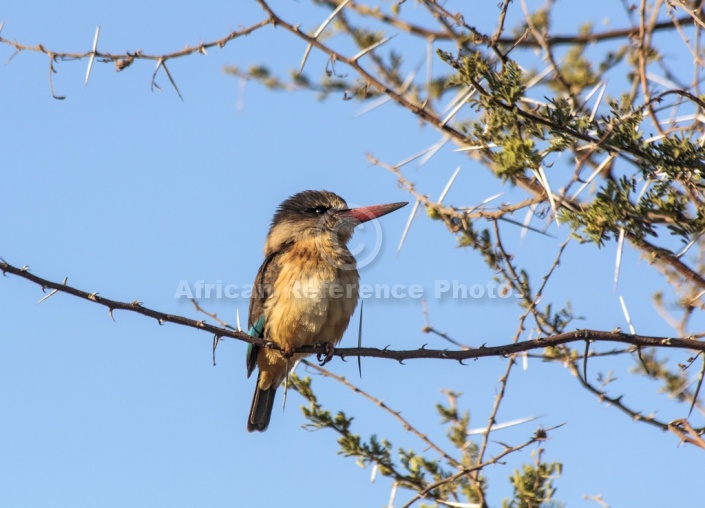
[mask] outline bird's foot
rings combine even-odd
[[[319,366],[323,366],[331,360],[333,356],[334,348],[333,344],[329,342],[324,342],[326,343],[320,344],[324,347],[325,351],[324,353],[317,353],[317,359]]]
[[[284,347],[281,349],[281,353],[284,358],[291,358],[294,354],[294,348],[289,346],[290,347]]]

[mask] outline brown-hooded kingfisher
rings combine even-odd
[[[350,209],[342,198],[332,192],[307,190],[294,195],[281,203],[274,215],[264,247],[265,259],[256,276],[249,308],[249,335],[276,343],[281,350],[249,345],[247,355],[247,373],[249,378],[256,366],[260,369],[247,425],[247,431],[265,431],[269,424],[276,390],[285,379],[297,360],[307,355],[293,352],[295,348],[306,345],[325,345],[330,354],[334,345],[340,341],[357,304],[359,275],[356,266],[356,262],[347,245],[357,225],[392,212],[408,204],[403,202]]]

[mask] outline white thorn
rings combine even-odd
[[[591,123],[593,121],[597,113],[598,108],[600,104],[606,90],[606,82],[603,87],[602,87],[598,96],[591,112],[590,119]]]
[[[370,482],[373,483],[375,482],[377,472],[378,472],[379,465],[375,463],[372,468],[371,473]]]
[[[577,197],[592,181],[607,165],[612,159],[616,156],[610,153],[598,166],[580,188],[575,192],[571,198],[571,200],[575,200]]]
[[[394,482],[393,482],[390,494],[390,500],[389,498],[388,508],[394,508],[394,503],[397,491],[397,489],[398,485],[396,481]]]
[[[526,237],[528,231],[528,227],[534,215],[535,209],[539,206],[535,203],[530,205],[525,218],[522,224],[524,226],[520,232],[520,241]]]
[[[316,40],[327,26],[344,7],[348,4],[350,0],[343,0],[331,13],[324,21],[314,33],[312,38]],[[301,74],[311,50],[313,46],[312,43],[309,43],[306,49],[301,62],[300,67],[297,74]]]
[[[461,99],[446,116],[441,122],[440,127],[444,126],[447,122],[451,120],[454,115],[464,106],[465,106],[466,102],[476,91],[475,87],[471,87],[466,93],[462,95]]]
[[[560,225],[553,193],[552,192],[542,165],[539,164],[538,171],[532,170],[547,194],[551,208],[552,208],[557,227]]]
[[[448,135],[444,135],[436,144],[429,148],[429,149],[424,155],[419,162],[418,165],[421,166],[427,163],[450,139]]]
[[[627,308],[624,300],[622,296],[620,294],[619,298],[622,309],[626,320],[630,330],[631,334],[636,335],[635,329],[633,325]]]
[[[624,243],[625,232],[625,228],[620,228],[618,237],[617,250],[615,264],[614,279],[614,283],[613,290],[616,291],[618,284],[620,270]]]
[[[87,69],[85,77],[85,86],[87,86],[92,68],[97,50],[97,47],[100,30],[100,25],[98,25],[95,32],[91,55],[89,60]]]
[[[536,420],[543,417],[543,415],[539,415],[537,416],[526,417],[499,424],[495,424],[489,427],[489,430],[494,431],[502,429],[508,428],[519,425]],[[488,431],[488,427],[481,428],[471,429],[467,431],[467,435],[472,435],[483,434]]]
[[[361,57],[377,48],[378,47],[386,43],[395,37],[396,37],[396,34],[381,40],[362,50],[350,59],[355,62],[361,58]]]
[[[679,258],[683,256],[697,241],[703,233],[701,232],[694,237],[680,252],[675,255],[676,258]]]
[[[459,165],[456,169],[443,190],[438,200],[438,204],[441,204],[443,200],[446,196],[455,180],[461,169]]]
[[[397,249],[397,255],[399,254],[412,223],[418,210],[421,202],[417,199],[411,212],[408,219]]]

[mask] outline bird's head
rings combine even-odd
[[[281,203],[274,215],[265,246],[265,257],[281,249],[285,245],[308,239],[329,239],[339,245],[344,245],[349,241],[356,226],[362,223],[389,213],[406,205],[406,202],[402,202],[355,208],[349,208],[346,202],[339,196],[332,192],[307,190],[296,194]]]

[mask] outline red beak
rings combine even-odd
[[[377,218],[392,212],[402,207],[406,206],[409,202],[399,202],[394,203],[355,208],[342,212],[341,215],[345,217],[349,217],[354,219],[361,223]]]

